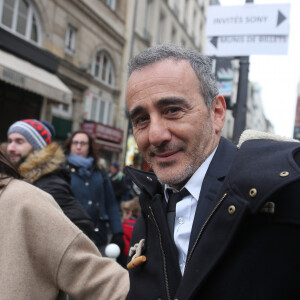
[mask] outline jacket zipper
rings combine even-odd
[[[207,219],[206,220],[201,228],[201,229],[193,246],[191,250],[185,265],[185,271],[190,260],[196,246],[207,224],[211,218],[214,214],[217,209],[226,197],[227,195],[227,193],[224,193],[224,195],[222,197],[211,212]]]
[[[171,300],[169,288],[168,281],[168,279],[166,267],[166,257],[162,244],[162,237],[161,232],[159,228],[153,212],[151,206],[149,206],[150,211],[154,221],[156,227],[158,231],[159,236],[160,246],[163,258],[164,272],[165,279],[166,285],[167,296],[168,300]]]

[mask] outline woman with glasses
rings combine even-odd
[[[100,251],[108,242],[108,235],[107,224],[109,224],[113,236],[110,242],[115,243],[119,246],[122,252],[124,245],[120,213],[118,204],[116,201],[110,180],[104,168],[99,165],[99,158],[92,138],[84,131],[79,130],[72,133],[65,143],[64,149],[67,156],[67,168],[69,169],[71,177],[71,188],[76,197],[81,203],[94,222],[95,230],[94,234],[92,238]]]

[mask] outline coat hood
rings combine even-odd
[[[261,139],[277,141],[294,142],[298,142],[300,141],[291,138],[273,134],[271,133],[263,132],[250,129],[248,129],[243,132],[240,137],[239,142],[237,146],[240,148],[244,142],[251,140],[257,140]]]
[[[53,172],[61,168],[61,164],[65,161],[65,156],[62,149],[59,145],[55,143],[51,143],[51,144],[47,146],[40,150],[36,150],[30,153],[23,163],[20,165],[19,170],[20,173],[24,178],[27,182],[32,183],[40,178],[45,175]]]

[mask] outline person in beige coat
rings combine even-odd
[[[127,271],[111,259],[102,257],[92,241],[75,226],[64,214],[51,195],[19,179],[19,175],[1,151],[0,154],[0,294],[1,300],[66,299],[68,294],[76,299],[101,300],[125,299],[129,288],[129,281]]]

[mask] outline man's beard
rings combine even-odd
[[[163,185],[167,184],[170,186],[176,186],[181,185],[179,186],[184,186],[186,183],[192,176],[194,172],[194,168],[190,164],[186,164],[184,173],[178,174],[180,175],[175,176],[168,180],[164,180],[157,176],[157,178],[161,185]]]
[[[156,174],[154,164],[151,163],[150,159],[147,160],[147,162],[151,168],[157,176],[157,178],[161,185],[163,185],[167,184],[171,186],[175,186],[185,184],[193,174],[195,170],[193,166],[188,162],[185,163],[182,172],[177,174],[166,180]],[[153,148],[149,150],[149,157],[153,157],[157,154],[169,151],[181,150],[185,150],[185,146],[181,144],[173,145],[166,143],[163,144],[157,147],[153,147]],[[160,168],[166,168],[172,165],[174,163],[172,162],[162,162],[158,163],[159,167]]]
[[[11,158],[10,160],[13,165],[17,168],[19,168],[22,163],[26,160],[27,156],[20,156],[20,159],[17,161],[13,161]]]

